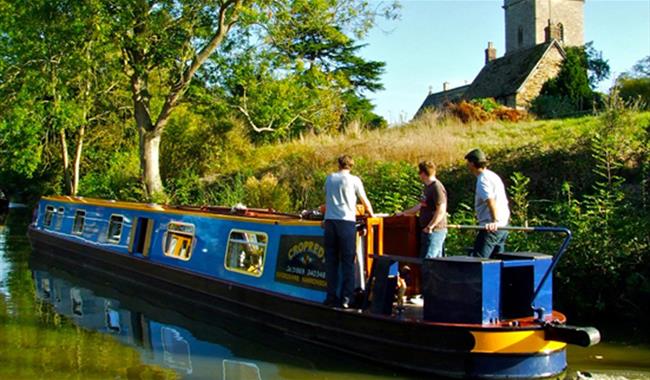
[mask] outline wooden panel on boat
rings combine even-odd
[[[417,217],[413,216],[392,216],[384,218],[383,226],[384,230],[383,249],[385,254],[399,256],[412,257],[419,258],[419,231]],[[421,287],[420,266],[410,265],[411,269],[411,276],[407,295],[419,294]]]

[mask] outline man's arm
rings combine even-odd
[[[498,228],[497,211],[497,207],[496,200],[493,198],[488,198],[486,201],[492,220],[492,223],[489,223],[485,226],[488,231],[492,232],[496,232]]]
[[[441,202],[443,203],[438,204],[435,211],[431,221],[429,223],[425,229],[425,231],[430,233],[435,227],[437,225],[442,221],[447,211],[447,203],[445,202]]]
[[[422,204],[417,204],[417,205],[411,208],[395,214],[397,216],[411,216],[417,214],[420,210],[422,206],[420,205]]]
[[[371,217],[374,217],[374,212],[372,206],[370,202],[365,195],[366,194],[364,194],[360,196],[360,199],[362,203],[366,209],[368,213]]]
[[[359,178],[357,190],[357,195],[359,198],[361,202],[371,217],[374,217],[374,212],[371,204],[366,195],[365,190],[362,183],[360,179]]]

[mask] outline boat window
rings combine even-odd
[[[177,222],[170,222],[168,225],[164,243],[164,255],[186,261],[190,259],[192,250],[195,231],[194,225]]]
[[[120,215],[111,215],[109,223],[107,240],[110,242],[119,243],[122,235],[124,217]]]
[[[44,227],[50,227],[52,222],[53,217],[55,210],[54,206],[46,206],[45,214],[44,215],[44,219],[43,223]]]
[[[84,230],[85,220],[85,216],[86,214],[84,210],[76,210],[75,213],[74,221],[72,231],[73,234],[82,234]]]
[[[57,230],[60,230],[63,222],[65,210],[63,207],[59,207],[58,210],[57,214],[57,218],[56,222],[55,227]]]
[[[264,262],[268,238],[265,233],[240,230],[233,230],[230,232],[225,260],[225,265],[226,269],[258,277],[262,275],[264,266]]]

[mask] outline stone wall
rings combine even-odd
[[[505,0],[504,4],[505,16],[506,48],[506,54],[522,48],[532,47],[536,45],[535,14],[534,0]],[[521,27],[523,40],[519,44],[519,31]]]
[[[536,68],[530,75],[528,79],[518,93],[516,101],[517,108],[528,108],[530,104],[539,94],[544,84],[549,80],[556,77],[559,74],[564,58],[558,46],[554,44],[541,60]]]
[[[504,0],[506,43],[506,54],[519,49],[531,47],[545,42],[545,31],[550,17],[556,25],[562,23],[564,31],[564,45],[569,46],[578,46],[584,44],[584,6],[585,0]],[[520,45],[519,36],[519,29],[521,28],[523,38]]]
[[[536,0],[535,9],[535,19],[536,39],[537,43],[541,43],[545,42],[545,28],[547,27],[549,18],[551,18],[554,24],[562,24],[564,29],[564,46],[580,46],[584,44],[584,6],[585,0]]]

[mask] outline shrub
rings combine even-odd
[[[502,121],[514,122],[518,122],[526,117],[526,113],[518,110],[506,107],[500,107],[492,111],[495,118]]]
[[[620,96],[627,102],[640,102],[640,108],[646,109],[650,108],[650,77],[643,78],[623,78],[618,81]]]
[[[247,206],[257,208],[270,208],[278,211],[282,211],[286,212],[291,210],[292,203],[288,191],[286,187],[278,183],[278,179],[271,173],[267,173],[259,180],[255,177],[249,177],[244,184],[245,193],[244,200]]]
[[[494,98],[482,98],[478,99],[473,99],[470,103],[477,106],[481,107],[485,112],[491,113],[498,109],[502,107]]]
[[[364,162],[360,163],[357,168],[357,173],[363,180],[366,191],[375,211],[375,212],[392,213],[404,210],[411,207],[417,203],[422,190],[422,185],[419,179],[417,170],[415,166],[403,161],[399,162],[378,162],[372,165]]]
[[[144,189],[140,181],[140,169],[138,157],[138,153],[134,150],[125,152],[116,152],[112,157],[110,164],[106,170],[98,171],[91,171],[85,174],[80,180],[80,195],[100,198],[139,201],[145,198]]]
[[[569,99],[563,96],[551,95],[540,95],[532,101],[530,111],[535,114],[535,116],[541,119],[550,119],[564,117],[576,114],[575,108]]]
[[[481,105],[474,104],[463,100],[458,103],[449,103],[444,107],[446,107],[446,111],[460,120],[464,123],[477,122],[482,122],[487,121],[491,119],[491,115],[482,108]]]

